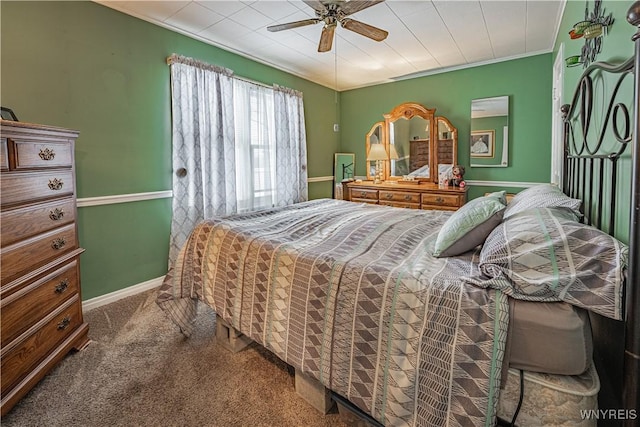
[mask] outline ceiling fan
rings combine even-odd
[[[352,31],[376,41],[382,41],[387,37],[388,32],[384,30],[350,18],[347,16],[362,10],[375,5],[385,0],[375,0],[365,1],[353,0],[349,1],[341,0],[304,0],[304,2],[315,10],[316,18],[275,25],[267,27],[268,31],[275,32],[314,24],[323,22],[324,24],[318,48],[318,52],[326,52],[331,50],[336,27],[338,22],[345,29]]]

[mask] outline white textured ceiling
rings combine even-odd
[[[315,17],[313,9],[303,2],[295,0],[221,1],[146,1],[96,1],[106,6],[291,73],[334,89],[345,90],[424,74],[544,53],[552,51],[564,7],[565,0],[543,1],[536,0],[460,1],[388,0],[349,16],[355,19],[388,31],[390,35],[382,42],[376,42],[338,26],[332,51],[325,53],[316,52],[322,28],[322,23],[278,32],[267,32],[266,26]],[[243,70],[234,70],[239,76]]]

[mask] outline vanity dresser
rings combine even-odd
[[[404,184],[398,181],[390,181],[376,184],[372,181],[364,181],[360,182],[345,182],[343,192],[345,200],[363,203],[370,203],[403,208],[420,209],[456,210],[466,203],[467,197],[467,189],[452,186],[441,188],[437,184],[425,181],[418,184]]]
[[[467,202],[467,187],[439,186],[440,174],[450,174],[453,165],[457,164],[457,130],[446,117],[435,115],[435,110],[414,102],[407,102],[394,107],[389,113],[383,114],[384,120],[375,123],[365,137],[365,153],[368,159],[373,144],[381,144],[387,154],[387,159],[381,162],[367,161],[367,180],[343,182],[343,199],[350,201],[385,205],[404,208],[421,209],[457,210]],[[376,175],[376,165],[381,169]],[[376,176],[381,176],[383,180],[376,180]]]
[[[74,160],[74,145],[79,132],[50,126],[1,120],[0,125],[1,247],[0,251],[1,379],[1,414],[5,414],[72,349],[81,350],[88,342],[88,326],[83,319],[80,289],[79,256],[84,250],[79,247],[77,235]]]

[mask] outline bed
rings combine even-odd
[[[334,200],[316,200],[286,207],[202,221],[193,232],[167,275],[158,294],[158,303],[187,336],[191,333],[199,301],[209,305],[226,325],[269,349],[274,354],[334,393],[334,397],[372,422],[389,426],[492,425],[502,418],[513,419],[521,412],[520,423],[574,425],[580,410],[595,410],[600,381],[611,400],[599,408],[627,410],[624,417],[631,426],[640,404],[638,393],[639,309],[638,279],[639,159],[637,112],[631,129],[629,111],[638,111],[638,93],[628,108],[617,102],[615,88],[605,115],[615,120],[596,120],[613,126],[615,148],[603,146],[606,153],[579,145],[593,105],[590,76],[604,72],[618,74],[638,87],[638,54],[619,66],[595,63],[587,69],[570,106],[565,107],[565,176],[562,191],[546,186],[537,187],[503,205],[500,193],[473,200],[467,204],[486,216],[469,230],[452,220],[458,214],[444,211],[415,211]],[[566,356],[554,352],[550,361],[528,357],[527,348],[536,347],[553,333],[541,333],[537,341],[517,330],[532,330],[526,322],[563,315],[555,323],[574,325],[566,336],[577,344]],[[550,390],[567,403],[561,410],[542,415],[533,397],[521,404],[523,383],[542,396]],[[617,233],[615,213],[621,200],[626,201],[632,214],[627,246],[609,235]],[[622,178],[617,163],[632,163],[632,197],[619,196],[615,182]],[[553,257],[543,257],[533,242],[543,244]],[[462,229],[469,232],[450,240],[448,230]],[[548,317],[531,315],[553,305]],[[569,421],[543,416],[564,416],[571,412]],[[585,425],[594,425],[594,420],[583,420]],[[624,371],[608,368],[624,365]]]

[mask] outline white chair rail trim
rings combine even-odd
[[[524,188],[531,187],[536,185],[543,184],[543,182],[525,182],[503,181],[494,181],[472,180],[465,180],[466,184],[471,185],[479,186],[500,187],[520,187]]]
[[[171,190],[165,190],[163,191],[148,192],[138,193],[126,194],[79,198],[77,200],[77,208],[114,204],[133,202],[173,197],[173,194]],[[308,183],[331,181],[335,178],[332,176],[323,176],[308,178]]]
[[[322,182],[328,181],[332,181],[334,180],[334,176],[322,176],[318,177],[312,177],[307,179],[308,184],[309,183]]]
[[[102,196],[83,198],[77,198],[77,208],[114,204],[141,201],[165,198],[171,198],[173,194],[171,190],[148,192],[140,193]],[[496,187],[520,187],[525,188],[540,184],[540,182],[525,182],[497,181],[467,180],[465,181],[469,185]],[[322,176],[318,177],[307,178],[309,183],[333,181],[334,176]]]
[[[166,190],[164,191],[148,192],[140,193],[113,195],[82,198],[77,198],[77,207],[86,207],[103,205],[123,203],[166,198],[172,198],[172,190]]]

